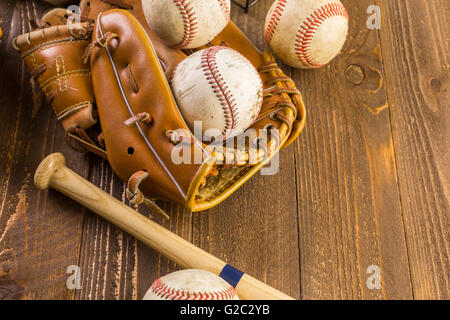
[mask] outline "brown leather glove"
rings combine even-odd
[[[272,56],[267,52],[260,53],[234,24],[230,23],[210,45],[228,45],[243,54],[258,68],[265,85],[264,104],[260,115],[252,127],[259,133],[250,142],[230,148],[207,146],[195,139],[186,126],[173,97],[167,81],[176,65],[192,52],[184,52],[167,47],[150,30],[143,15],[140,0],[121,1],[117,0],[83,0],[81,4],[82,20],[95,22],[90,45],[86,47],[84,57],[90,59],[93,86],[102,132],[97,140],[90,134],[79,142],[88,149],[102,149],[113,169],[124,181],[128,181],[127,194],[134,204],[149,202],[147,198],[168,199],[181,203],[193,211],[205,210],[220,203],[265,165],[278,151],[296,138],[304,126],[305,112],[301,97],[294,84],[278,67]],[[184,163],[174,162],[173,154],[185,159]],[[110,10],[113,6],[128,10]],[[80,134],[73,134],[69,137],[80,138]]]
[[[272,55],[266,51],[262,53],[255,48],[244,34],[232,22],[208,45],[226,45],[236,50],[249,59],[259,71],[264,84],[265,92],[263,106],[258,118],[251,127],[258,133],[267,131],[276,133],[253,138],[265,147],[254,151],[248,143],[243,149],[245,153],[239,153],[229,149],[216,149],[212,152],[214,165],[193,175],[187,170],[181,170],[181,175],[176,174],[177,179],[188,175],[189,191],[185,200],[185,205],[193,211],[204,210],[214,206],[225,199],[265,165],[281,148],[287,146],[294,141],[304,127],[305,121],[305,108],[300,94],[296,88],[294,82],[284,74],[275,61]],[[141,27],[146,33],[156,53],[167,78],[171,76],[172,72],[177,64],[194,51],[182,51],[167,47],[150,29],[145,19],[140,0],[82,0],[80,4],[82,15],[91,19],[96,19],[100,13],[113,8],[118,8],[126,10],[136,17]],[[143,186],[142,191],[146,194],[152,194],[152,185],[147,188]],[[94,78],[97,73],[93,70]],[[232,163],[223,165],[223,162]]]
[[[280,131],[281,147],[287,147],[296,139],[302,130],[305,124],[306,111],[300,93],[296,88],[294,82],[288,77],[283,72],[278,66],[273,56],[267,50],[261,53],[249,40],[245,34],[231,21],[227,26],[208,46],[217,45],[225,45],[234,49],[250,60],[259,71],[265,86],[264,104],[258,121],[251,127],[257,129],[268,127],[276,128]],[[188,55],[194,52],[194,50],[183,51],[167,47],[151,30],[145,18],[142,6],[142,0],[80,0],[81,15],[95,20],[99,13],[115,8],[123,9],[128,11],[135,16],[150,38],[168,78],[170,77],[176,65]]]
[[[90,42],[91,29],[86,22],[82,24],[58,25],[52,26],[48,23],[46,28],[41,28],[39,23],[33,22],[37,30],[19,36],[13,40],[13,47],[20,52],[31,75],[32,80],[42,91],[66,131],[67,137],[71,136],[77,140],[92,140],[86,131],[97,123],[97,118],[93,106],[93,92],[90,67],[80,59]],[[89,146],[89,150],[98,153],[103,153],[102,149]]]

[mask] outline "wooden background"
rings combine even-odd
[[[273,176],[255,176],[231,197],[217,207],[206,212],[192,214],[174,203],[160,203],[172,218],[163,225],[211,253],[295,298],[304,299],[449,299],[449,101],[449,32],[450,2],[446,0],[342,0],[350,13],[350,32],[342,53],[328,65],[318,70],[298,70],[282,67],[295,81],[307,104],[307,126],[297,141],[280,155],[280,172]],[[39,162],[50,153],[58,151],[65,155],[71,168],[119,199],[124,199],[123,184],[112,172],[108,164],[96,157],[76,153],[66,146],[63,131],[49,107],[29,81],[30,77],[19,55],[10,45],[13,37],[30,30],[29,19],[40,15],[51,6],[36,0],[1,0],[0,5],[0,26],[4,32],[0,50],[0,298],[47,299],[141,299],[154,279],[177,269],[176,265],[71,200],[54,191],[39,192],[32,184],[33,173]],[[232,8],[232,18],[259,48],[264,48],[263,25],[271,0],[262,0],[246,14],[234,4]],[[381,8],[381,30],[366,28],[368,6],[374,4]],[[81,267],[81,288],[69,290],[66,285],[70,264]],[[381,269],[381,288],[371,290],[367,285],[372,264]]]

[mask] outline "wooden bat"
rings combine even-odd
[[[52,187],[80,203],[135,237],[147,245],[160,252],[183,268],[190,268],[207,270],[235,282],[235,288],[241,300],[273,300],[278,299],[289,300],[293,298],[230,266],[225,262],[199,248],[139,213],[120,201],[116,199],[74,172],[66,167],[65,158],[61,153],[55,153],[46,157],[37,168],[34,178],[35,185],[42,190]]]

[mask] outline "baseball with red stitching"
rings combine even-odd
[[[345,42],[348,31],[348,12],[339,0],[276,0],[270,9],[266,18],[265,27],[265,40],[267,44],[271,49],[284,63],[293,67],[302,68],[318,68],[330,62],[341,50]]]
[[[220,277],[208,271],[197,269],[188,269],[174,272],[159,278],[153,283],[142,300],[240,300],[235,290],[230,284]]]
[[[194,127],[196,121],[201,122],[201,131],[203,140],[209,141],[220,138],[225,139],[241,133],[251,125],[260,112],[263,96],[263,85],[258,72],[248,60],[235,50],[227,47],[214,46],[196,52],[181,62],[176,68],[170,80],[173,92],[181,112],[187,124],[197,137],[200,130]]]
[[[207,44],[221,32],[230,20],[230,0],[211,0],[207,1],[201,0],[143,0],[142,5],[146,19],[152,29],[166,44],[175,48],[185,49],[192,48],[197,48]]]

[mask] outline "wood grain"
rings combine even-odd
[[[137,280],[136,270],[137,262],[137,241],[132,237],[110,223],[88,210],[83,225],[83,232],[79,266],[81,271],[81,290],[77,290],[77,299],[131,299],[136,298],[137,294],[135,289]],[[115,176],[106,162],[92,156],[89,176],[89,180],[113,196],[124,201],[124,195],[123,182]]]
[[[295,298],[310,299],[448,299],[450,295],[449,280],[448,165],[449,37],[447,25],[450,14],[450,3],[445,0],[342,0],[350,15],[350,33],[342,53],[328,65],[318,70],[298,70],[283,66],[284,71],[292,77],[303,94],[307,109],[307,127],[294,144],[280,153],[280,171],[274,176],[256,175],[222,204],[204,213],[191,213],[178,204],[158,202],[172,216],[169,222],[156,219],[159,223],[209,252]],[[176,265],[117,228],[57,192],[40,192],[32,186],[32,175],[38,163],[50,152],[60,151],[68,158],[68,166],[114,196],[124,201],[124,185],[112,172],[108,164],[94,156],[81,155],[66,147],[63,131],[48,105],[33,86],[18,53],[11,48],[11,41],[16,35],[30,31],[29,19],[38,17],[51,6],[38,0],[0,1],[0,26],[4,32],[0,44],[0,279],[0,299],[141,299],[155,278],[178,269]],[[258,47],[263,50],[263,22],[272,0],[261,0],[245,14],[236,5],[232,4],[232,18]],[[374,3],[381,7],[381,30],[366,29],[367,8]],[[81,266],[81,290],[68,290],[66,268],[71,265]],[[369,289],[367,268],[372,265],[379,266],[381,271],[381,289]],[[150,212],[142,208],[144,216]]]
[[[142,243],[138,242],[138,255],[139,259],[138,270],[138,297],[141,299],[150,287],[154,280],[164,275],[180,269],[176,264],[160,254],[160,253],[154,250],[150,249]],[[182,206],[175,203],[159,201],[158,204],[164,211],[168,213],[171,218],[167,221],[160,218],[154,219],[154,220],[159,222],[161,225],[187,240],[192,242],[192,213]]]
[[[382,10],[381,43],[388,93],[398,180],[409,256],[409,262],[414,298],[419,299],[450,299],[449,224],[449,146],[450,124],[449,109],[449,30],[450,2],[445,0],[417,1],[389,1],[378,1]]]
[[[152,282],[158,277],[179,269],[176,264],[164,257],[159,253],[138,241],[115,226],[89,211],[84,222],[80,264],[82,280],[81,290],[77,291],[77,299],[142,299]],[[107,162],[92,156],[89,178],[90,181],[115,197],[128,204],[124,191],[125,185],[112,171]],[[165,227],[190,241],[190,225],[189,212],[178,205],[170,203],[159,202],[160,207],[167,212],[171,218],[168,222],[157,217],[153,218]],[[138,209],[142,214],[149,216],[149,210],[142,206]]]
[[[295,298],[300,298],[300,287],[297,209],[295,189],[295,160],[292,146],[280,153],[279,168],[278,174],[266,176],[257,174],[229,198],[215,208],[202,213],[194,213],[193,239],[195,244],[262,281]],[[242,9],[232,4],[232,19],[250,38],[260,49],[264,49],[263,38],[263,25],[266,13],[270,5],[270,1],[261,1],[244,16]]]
[[[64,156],[60,153],[52,153],[41,162],[36,170],[34,177],[34,185],[41,190],[52,188],[70,197],[129,234],[162,254],[185,269],[199,269],[208,271],[219,276],[228,264],[216,257],[180,237],[158,223],[153,221],[103,190],[77,174],[67,167]],[[293,300],[293,298],[246,274],[242,274],[235,289],[240,299],[249,300]]]
[[[67,299],[73,297],[73,292],[66,289],[67,266],[77,264],[81,237],[82,207],[55,192],[40,192],[32,186],[32,176],[36,167],[45,155],[56,150],[72,154],[65,142],[63,130],[57,122],[50,108],[35,88],[30,84],[29,77],[19,53],[12,49],[11,42],[14,37],[30,30],[29,20],[40,15],[49,7],[35,1],[1,1],[0,20],[4,34],[0,46],[0,66],[2,71],[0,77],[0,155],[0,279],[0,292],[9,292],[5,297],[16,292],[24,299]],[[88,164],[83,155],[75,154],[71,157],[69,164],[81,174],[87,174]],[[15,23],[4,23],[11,20]]]
[[[367,19],[366,11],[372,1],[343,1],[349,13],[350,19],[349,35],[341,54],[325,67],[317,70],[295,71],[293,75],[308,107],[308,118],[305,131],[296,143],[296,163],[300,246],[302,278],[302,298],[309,299],[406,299],[412,298],[407,259],[407,255],[398,189],[387,97],[378,32],[364,27]],[[371,274],[367,274],[368,267],[373,265],[379,267],[381,272],[381,286],[377,289],[369,289],[367,282]]]

